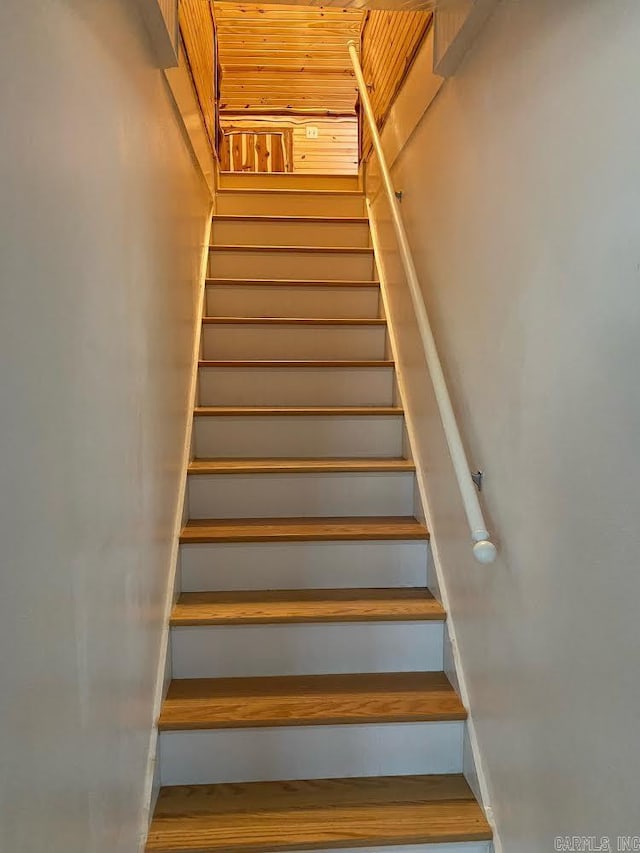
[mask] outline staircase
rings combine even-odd
[[[147,842],[148,853],[235,853],[347,849],[481,853],[490,850],[491,830],[461,771],[466,711],[443,671],[444,610],[426,588],[428,533],[423,523],[389,346],[362,197],[354,178],[229,177],[214,219],[193,437],[194,458],[188,470],[188,518],[181,537],[180,589],[171,620],[171,682],[159,720],[161,788]]]

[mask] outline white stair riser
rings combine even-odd
[[[430,722],[249,728],[170,732],[162,732],[160,738],[161,783],[165,785],[184,784],[210,784],[227,782],[414,774],[459,773],[462,768],[463,722]]]
[[[360,188],[358,174],[346,175],[286,173],[236,173],[222,172],[219,177],[219,185],[221,189],[238,188],[297,189],[356,191]]]
[[[171,633],[173,678],[297,675],[359,672],[385,672],[443,670],[443,622],[414,622],[299,623],[295,624],[173,627]]]
[[[208,286],[207,290],[207,316],[318,318],[375,318],[379,316],[379,289],[376,285],[369,288],[360,287],[314,286],[307,285],[291,286],[242,285],[241,284]]]
[[[403,420],[401,416],[285,416],[203,416],[194,418],[195,455],[199,457],[334,457],[403,456]]]
[[[412,472],[349,472],[345,473],[328,473],[192,475],[188,477],[188,505],[190,518],[238,518],[355,516],[360,515],[408,516],[414,513],[414,476]]]
[[[425,541],[380,541],[237,543],[212,543],[182,544],[180,551],[182,591],[335,588],[357,588],[418,587],[426,585],[427,575],[428,545]]]
[[[305,192],[291,193],[259,192],[231,192],[218,193],[217,197],[216,212],[221,215],[282,215],[295,216],[299,215],[318,216],[366,216],[364,196],[358,195],[346,195],[340,192],[332,193],[321,193]]]
[[[201,405],[245,405],[249,406],[272,405],[319,405],[336,406],[340,405],[377,406],[391,405],[393,401],[393,368],[310,368],[280,367],[276,368],[214,367],[201,367],[199,371],[199,399]]]
[[[372,255],[368,253],[328,252],[297,252],[245,251],[234,249],[226,251],[222,250],[210,252],[208,277],[227,278],[262,278],[314,280],[371,280],[373,276],[373,264]]]
[[[270,221],[240,220],[236,222],[228,220],[214,220],[212,228],[212,243],[218,245],[256,245],[350,247],[365,247],[369,245],[369,233],[368,224],[355,222],[316,221],[306,222],[302,219],[297,221]]]
[[[348,415],[297,415],[257,416],[248,417],[195,417],[194,422],[194,453],[200,457],[227,457],[242,456],[265,457],[291,456],[300,457],[331,457],[402,456],[404,422],[402,416]]]
[[[256,359],[282,359],[367,360],[384,359],[386,326],[356,326],[253,324],[248,325],[234,324],[206,324],[203,329],[204,358],[216,360],[235,359],[245,360]]]

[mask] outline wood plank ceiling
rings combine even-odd
[[[374,10],[406,11],[417,10],[433,10],[447,4],[448,0],[292,0],[292,5],[300,7],[344,8]],[[267,6],[280,5],[281,0],[263,0]]]
[[[214,2],[214,9],[217,31],[221,73],[220,88],[220,110],[222,115],[355,115],[356,86],[346,44],[350,38],[359,43],[364,12],[355,9],[323,8],[231,2]]]

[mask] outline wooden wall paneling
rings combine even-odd
[[[241,171],[243,163],[242,152],[242,140],[240,135],[234,135],[232,138],[232,155],[233,171]]]
[[[246,135],[246,151],[242,166],[243,171],[250,171],[254,169],[255,155],[255,147],[256,135],[251,133]]]
[[[224,126],[221,147],[221,167],[223,171],[252,172],[279,172],[292,171],[293,163],[293,133],[292,128],[275,126],[256,126],[246,123]]]
[[[293,172],[314,173],[357,174],[358,166],[358,123],[355,116],[344,118],[308,118],[296,116],[275,117],[271,116],[259,117],[236,116],[223,116],[221,120],[224,132],[234,128],[248,130],[263,127],[265,131],[272,132],[276,129],[289,134],[285,139],[286,162],[293,163]],[[306,128],[310,125],[318,127],[318,139],[306,139]],[[223,170],[226,163],[223,158]]]
[[[216,151],[216,130],[215,87],[216,66],[214,21],[210,0],[180,0],[179,11],[179,27],[196,93],[212,150]]]
[[[222,171],[231,171],[230,150],[230,136],[222,136],[220,147],[220,167]]]
[[[271,170],[274,172],[284,172],[284,154],[282,144],[282,134],[272,134],[271,139],[271,144],[270,149],[272,153],[272,158]]]
[[[370,87],[370,96],[378,127],[382,128],[392,105],[399,91],[431,24],[432,16],[430,12],[420,11],[404,11],[370,10],[365,23],[362,40],[362,66],[365,79]],[[368,127],[363,124],[361,150],[365,159],[371,150],[371,139]]]

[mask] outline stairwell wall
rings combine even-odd
[[[432,530],[462,664],[461,673],[503,850],[513,853],[553,851],[556,836],[608,835],[615,850],[617,835],[638,835],[636,769],[640,761],[635,715],[640,701],[640,683],[635,677],[640,641],[637,616],[640,479],[636,458],[640,421],[640,389],[636,376],[640,353],[639,115],[635,82],[640,74],[640,7],[632,0],[584,3],[580,0],[502,0],[453,78],[446,81],[394,162],[394,185],[404,192],[402,211],[471,464],[486,470],[483,504],[500,552],[496,564],[482,567],[472,560],[466,523],[435,406],[383,194],[373,201],[409,411],[416,426],[416,453],[426,475]],[[371,164],[367,192],[376,196],[375,164]]]
[[[0,23],[6,36],[0,58],[0,196],[0,383],[3,403],[0,412],[0,541],[2,545],[0,616],[2,679],[0,702],[0,849],[36,853],[131,853],[137,849],[144,827],[145,787],[156,682],[185,441],[201,256],[211,197],[191,151],[162,72],[156,68],[137,4],[122,0],[5,0],[0,6]]]

